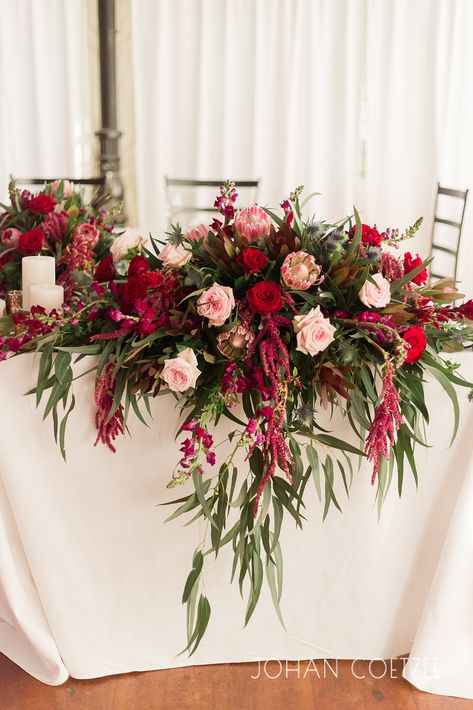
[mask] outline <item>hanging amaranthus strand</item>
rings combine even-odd
[[[66,247],[61,258],[57,265],[66,267],[58,278],[58,284],[62,284],[64,288],[65,298],[66,302],[70,300],[76,286],[76,281],[74,275],[77,272],[81,272],[92,273],[95,262],[95,258],[93,250],[93,243],[88,239],[84,238],[80,235],[74,236],[72,242]]]
[[[265,438],[262,448],[265,469],[257,490],[254,505],[254,515],[257,515],[261,495],[270,478],[274,477],[278,464],[284,471],[288,480],[292,481],[290,469],[293,463],[293,458],[285,438],[283,430],[286,418],[287,384],[291,380],[289,356],[287,349],[280,336],[278,326],[287,326],[291,324],[284,317],[267,315],[263,328],[254,342],[250,354],[258,347],[263,371],[270,383],[270,396],[273,402],[272,412],[267,420]],[[250,449],[249,456],[253,452],[256,446],[256,442]]]
[[[95,422],[98,433],[94,446],[100,441],[106,445],[114,454],[116,450],[112,442],[120,434],[124,434],[123,408],[120,405],[109,420],[109,417],[112,406],[116,383],[115,377],[113,373],[115,363],[109,362],[97,380],[94,395],[95,403],[97,408],[95,418]]]
[[[391,447],[395,444],[397,431],[403,422],[399,409],[400,396],[394,384],[393,379],[395,371],[391,360],[386,360],[381,397],[381,402],[375,411],[374,418],[366,440],[365,451],[369,459],[373,464],[373,472],[371,481],[374,485],[379,468],[381,455],[388,461]]]

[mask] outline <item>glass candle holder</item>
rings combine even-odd
[[[13,290],[7,292],[6,297],[6,314],[12,315],[21,311],[22,311],[22,302],[23,302],[21,290]]]

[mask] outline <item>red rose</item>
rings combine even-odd
[[[361,239],[362,243],[377,247],[381,246],[383,240],[382,236],[377,229],[365,224],[362,224],[362,234]],[[356,225],[354,225],[350,232],[350,236],[354,237],[356,229]]]
[[[148,272],[148,262],[146,258],[140,255],[136,255],[130,262],[128,272],[128,276],[137,276]]]
[[[417,253],[415,259],[410,252],[406,252],[404,256],[404,270],[405,274],[408,274],[423,263],[423,261]],[[424,285],[427,281],[428,275],[427,268],[424,268],[413,278],[410,280],[419,285]]]
[[[138,299],[144,298],[146,296],[148,289],[148,280],[141,275],[129,277],[127,282],[124,287],[123,292],[123,301],[128,305],[132,305]]]
[[[427,338],[422,328],[415,326],[413,326],[403,333],[403,337],[409,347],[408,348],[407,356],[405,360],[406,363],[413,363],[418,361],[422,355],[426,347]]]
[[[237,258],[237,262],[242,268],[246,272],[250,274],[255,274],[263,269],[267,265],[268,260],[265,254],[258,249],[253,247],[249,247],[244,249]]]
[[[19,239],[18,250],[22,255],[36,255],[41,251],[44,241],[44,231],[40,228],[35,228],[22,234]]]
[[[280,286],[272,281],[261,281],[250,288],[247,293],[247,301],[252,311],[259,313],[274,313],[282,309],[283,300]]]
[[[27,206],[29,211],[33,214],[46,214],[53,211],[57,203],[55,199],[50,195],[44,194],[40,194],[28,200]]]
[[[95,271],[94,277],[96,281],[101,282],[109,281],[115,278],[116,273],[115,270],[112,256],[109,255],[103,258],[99,263]]]

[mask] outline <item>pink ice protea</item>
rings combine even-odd
[[[96,227],[90,224],[85,223],[78,226],[74,231],[73,236],[73,240],[77,242],[83,242],[88,244],[92,248],[94,248],[98,242],[100,238],[100,233]]]
[[[49,241],[59,243],[63,242],[67,229],[67,213],[61,212],[52,212],[47,215],[42,224],[42,227]]]
[[[56,197],[60,187],[62,181],[62,194],[64,198],[68,198],[74,193],[75,189],[74,183],[68,180],[55,180],[52,184],[51,189],[52,195]]]
[[[21,231],[15,228],[6,228],[1,234],[1,240],[3,244],[10,248],[17,248],[20,240]]]
[[[264,210],[257,205],[254,205],[250,208],[246,208],[241,210],[235,215],[234,224],[236,232],[242,241],[249,244],[256,243],[269,236],[272,224],[271,219]]]
[[[246,356],[251,345],[253,344],[255,337],[254,333],[244,324],[235,326],[229,331],[220,333],[217,337],[217,348],[221,354],[230,359],[236,359]]]
[[[197,241],[201,239],[205,240],[208,235],[209,231],[209,227],[203,224],[198,225],[198,226],[191,229],[184,234],[186,238],[193,241]]]
[[[297,290],[308,290],[312,285],[321,283],[324,277],[320,275],[321,273],[321,266],[316,263],[314,257],[303,251],[298,251],[287,255],[281,269],[281,280],[283,284],[289,288]]]

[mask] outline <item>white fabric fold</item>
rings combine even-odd
[[[284,588],[282,606],[287,632],[278,623],[266,585],[251,623],[243,630],[244,606],[236,585],[230,586],[231,552],[223,548],[216,562],[208,557],[204,580],[213,611],[206,636],[194,657],[178,656],[185,644],[185,612],[180,599],[194,549],[202,541],[203,527],[197,523],[184,528],[182,520],[163,523],[173,508],[158,504],[185,494],[190,489],[165,490],[179,454],[174,438],[179,413],[171,396],[158,397],[152,404],[154,416],[149,428],[130,419],[131,436],[118,441],[115,455],[102,446],[94,447],[93,377],[89,374],[73,383],[77,404],[69,419],[66,441],[67,465],[54,442],[51,421],[42,422],[42,407],[36,411],[33,398],[22,396],[34,379],[37,365],[32,356],[23,355],[0,364],[0,503],[3,512],[0,527],[0,577],[1,599],[0,650],[45,683],[58,684],[67,677],[88,678],[124,672],[201,664],[273,659],[342,658],[389,658],[409,652],[421,624],[416,655],[439,655],[437,626],[429,621],[428,595],[462,485],[462,506],[473,506],[472,411],[464,390],[459,392],[462,415],[458,439],[448,450],[451,418],[448,399],[435,383],[427,384],[427,398],[432,420],[428,438],[436,447],[426,452],[418,451],[420,489],[406,471],[402,501],[393,486],[378,522],[368,465],[355,470],[349,501],[338,487],[343,514],[333,509],[323,524],[321,506],[312,485],[306,491],[307,521],[302,532],[295,529],[291,519],[285,522],[281,541],[284,553]],[[444,601],[460,625],[467,598],[462,589],[470,589],[473,577],[466,543],[461,550],[453,542],[452,562],[458,554],[465,564],[455,564],[455,578]],[[459,535],[470,536],[471,524],[457,514]],[[347,423],[336,419],[331,428],[342,438],[348,434]],[[465,373],[473,376],[473,358],[464,354]],[[471,665],[473,654],[466,648],[464,660]],[[448,647],[462,636],[452,632]],[[80,367],[90,367],[90,359],[83,359]],[[240,460],[240,472],[243,476],[247,466]],[[220,429],[216,440],[225,438]]]

